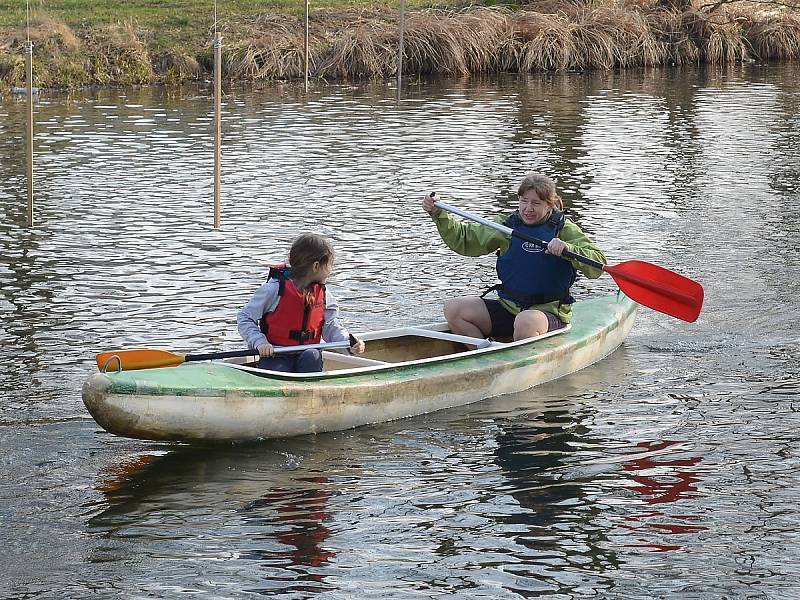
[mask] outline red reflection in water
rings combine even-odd
[[[287,545],[296,548],[287,555],[293,565],[319,566],[327,562],[337,554],[322,548],[322,543],[332,534],[324,524],[329,515],[325,509],[331,494],[323,489],[306,489],[299,492],[282,489],[275,489],[263,498],[268,502],[273,502],[278,506],[277,510],[281,515],[277,520],[291,524],[293,531],[276,534],[276,539]],[[326,477],[316,477],[307,479],[313,483],[324,484],[328,481]]]
[[[624,463],[624,470],[640,473],[657,469],[661,475],[646,475],[636,474],[631,477],[638,485],[631,488],[643,496],[646,504],[655,505],[675,502],[679,500],[700,497],[696,485],[700,480],[698,473],[692,468],[702,460],[699,456],[683,459],[659,460],[655,457],[644,457]],[[627,516],[626,520],[637,524],[621,525],[622,528],[637,531],[654,530],[668,534],[682,534],[695,533],[709,529],[707,527],[673,521],[699,521],[701,517],[694,515],[686,515],[666,516],[663,512],[655,510],[643,514]],[[647,548],[657,552],[675,551],[683,548],[679,545],[654,543],[644,540],[637,544],[626,544],[626,546]],[[661,442],[641,442],[636,446],[647,452],[658,451],[679,443],[675,441],[663,441]],[[665,517],[674,522],[664,523],[646,522],[651,519]]]
[[[668,476],[674,481],[666,481],[649,476],[635,475],[632,479],[641,485],[634,490],[645,496],[645,503],[653,504],[674,502],[682,498],[691,498],[698,497],[697,488],[693,485],[700,480],[696,472],[679,470],[675,471]],[[658,461],[648,457],[628,462],[623,465],[626,471],[644,471],[652,469],[668,467],[693,467],[702,460],[699,456],[689,458],[664,461]],[[664,449],[678,442],[662,442],[658,443],[640,442],[637,446],[648,452]]]

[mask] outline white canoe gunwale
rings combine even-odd
[[[623,342],[634,323],[636,304],[620,295],[577,302],[572,328],[532,340],[492,344],[475,350],[413,360],[373,364],[309,374],[275,373],[227,363],[190,363],[177,367],[117,373],[99,373],[89,378],[83,388],[84,403],[96,421],[109,432],[129,437],[158,440],[207,441],[245,441],[341,430],[425,413],[475,402],[488,397],[517,392],[572,373],[604,358]],[[380,343],[374,340],[401,338],[408,328],[363,334],[369,347]],[[427,331],[437,337],[453,335],[437,331],[440,325],[411,328],[416,332]]]
[[[415,365],[446,361],[460,360],[466,357],[495,352],[500,349],[526,345],[569,332],[572,328],[570,324],[564,328],[532,338],[513,342],[500,342],[490,339],[482,339],[456,335],[446,332],[447,324],[443,322],[412,327],[405,327],[364,333],[358,337],[365,342],[405,337],[422,337],[466,344],[478,345],[475,349],[461,352],[419,359],[393,362],[364,358],[333,351],[323,351],[324,358],[329,361],[351,364],[352,368],[342,368],[314,373],[291,373],[267,370],[243,364],[236,360],[225,361],[221,364],[245,371],[262,378],[309,381],[316,381],[339,377],[349,376],[369,373],[374,371],[393,370]]]

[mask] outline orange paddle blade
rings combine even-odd
[[[695,281],[672,271],[644,261],[632,260],[613,266],[607,266],[602,269],[611,275],[623,293],[636,302],[653,309],[688,322],[694,322],[698,317],[702,308],[704,297],[704,291],[702,285]]]
[[[101,371],[132,370],[176,366],[182,364],[185,360],[184,356],[162,350],[152,349],[136,349],[132,350],[118,350],[100,353],[95,356],[98,367]]]

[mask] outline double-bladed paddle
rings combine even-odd
[[[258,356],[258,351],[253,349],[190,355],[183,355],[157,349],[133,349],[103,352],[96,355],[96,360],[98,367],[101,371],[112,370],[135,370],[155,368],[177,366],[185,362],[211,360],[237,357]],[[273,354],[299,352],[309,349],[326,349],[345,348],[351,346],[351,341],[344,340],[336,342],[280,347],[273,347]]]
[[[704,291],[701,284],[684,276],[659,266],[639,260],[627,261],[614,266],[609,266],[565,249],[561,257],[567,259],[573,259],[601,270],[611,275],[622,292],[638,303],[668,315],[693,323],[698,317],[703,305]],[[454,207],[437,200],[434,206],[544,248],[548,247],[547,243],[529,235]]]

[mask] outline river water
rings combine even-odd
[[[464,598],[787,598],[800,596],[797,439],[800,428],[800,257],[800,78],[793,67],[749,64],[725,70],[662,70],[409,83],[401,103],[386,84],[320,86],[306,97],[296,86],[234,87],[224,99],[222,228],[213,229],[213,107],[208,88],[104,90],[42,95],[36,106],[35,227],[25,228],[24,101],[5,96],[0,105],[0,598],[172,597],[413,598],[447,595]],[[129,440],[104,433],[85,412],[79,392],[99,350],[145,346],[188,352],[239,349],[234,317],[297,232],[311,230],[331,236],[340,256],[330,286],[339,298],[345,322],[354,332],[438,320],[445,297],[478,292],[494,281],[492,257],[464,258],[447,251],[417,199],[430,190],[456,205],[484,215],[512,205],[518,180],[531,169],[554,176],[574,218],[606,251],[612,265],[635,257],[678,271],[705,284],[707,304],[694,325],[643,308],[624,347],[596,366],[533,390],[431,415],[343,432],[250,445],[203,448]],[[614,291],[610,277],[578,283],[578,298]]]

